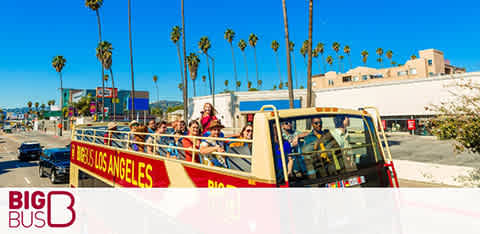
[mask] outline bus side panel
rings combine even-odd
[[[144,187],[148,188],[155,187],[168,187],[170,183],[165,164],[162,160],[129,153],[123,151],[105,147],[100,147],[89,144],[80,143],[72,140],[71,151],[71,162],[76,164],[94,174],[123,187]]]
[[[255,181],[246,177],[235,176],[220,172],[214,172],[210,170],[201,169],[187,166],[184,165],[185,170],[195,185],[197,187],[220,188],[248,187],[274,187],[277,185],[261,182]]]

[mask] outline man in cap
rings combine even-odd
[[[129,123],[129,127],[130,129],[129,134],[126,134],[125,136],[125,140],[128,141],[133,141],[134,137],[133,133],[135,132],[136,128],[140,126],[139,122],[135,120],[133,120]],[[130,145],[127,141],[127,148],[130,150],[132,150],[131,142]]]
[[[211,154],[215,152],[225,153],[225,142],[223,141],[215,140],[203,140],[200,145],[200,153],[203,154],[208,161],[215,166],[223,167],[227,167],[225,161],[224,157]],[[207,130],[210,131],[210,137],[217,138],[221,137],[221,130],[225,127],[217,120],[212,120]]]

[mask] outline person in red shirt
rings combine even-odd
[[[189,122],[188,130],[188,136],[199,136],[200,134],[200,125],[197,120],[193,120]],[[199,139],[195,139],[195,143],[193,145],[194,140],[191,138],[187,137],[183,137],[182,142],[183,147],[186,148],[193,148],[195,144],[195,150],[196,149],[199,149],[200,143],[201,143]],[[192,151],[186,150],[185,151],[185,161],[189,161],[192,162]],[[195,162],[200,162],[199,159],[199,153],[196,153],[195,160]]]
[[[208,130],[210,125],[213,120],[218,120],[216,116],[215,117],[216,111],[212,105],[213,104],[207,103],[205,103],[203,109],[204,110],[200,113],[202,114],[201,121],[202,131],[203,129],[202,135],[206,133]]]

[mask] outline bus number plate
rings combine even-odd
[[[356,176],[358,177],[354,177],[343,180],[337,181],[338,182],[328,183],[327,182],[326,187],[330,188],[334,188],[349,187],[356,186],[362,184],[366,182],[366,180],[364,176]]]

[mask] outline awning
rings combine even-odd
[[[239,105],[240,112],[255,112],[260,110],[262,106],[267,105],[274,105],[277,109],[281,110],[282,109],[289,109],[290,105],[289,104],[289,100],[262,100],[258,101],[241,101]],[[301,106],[301,102],[299,99],[295,100],[294,101],[294,108],[300,108]]]

